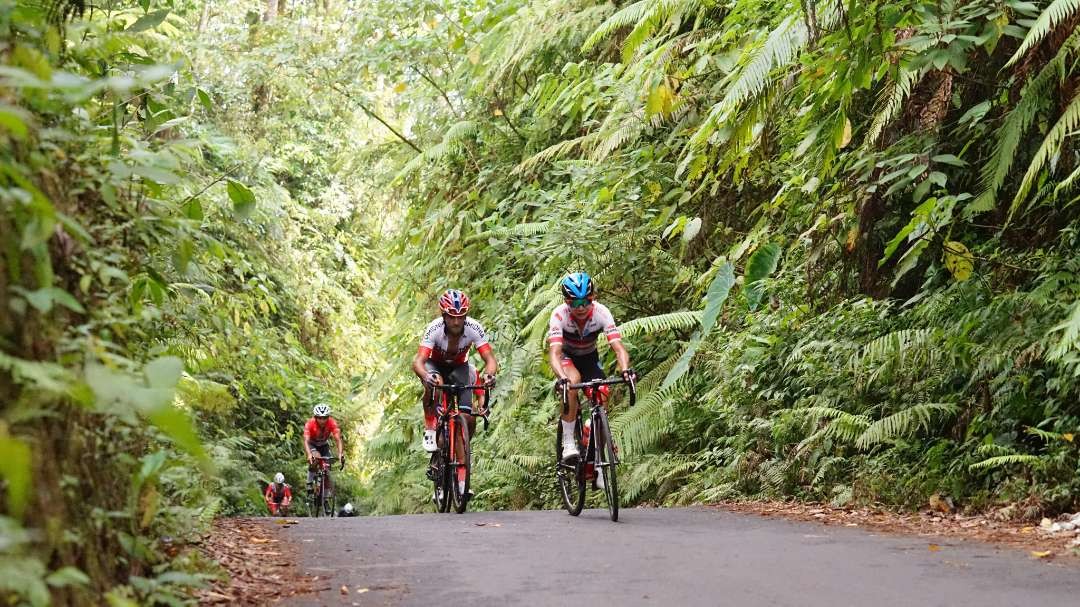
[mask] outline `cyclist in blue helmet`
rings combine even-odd
[[[636,374],[630,366],[629,355],[622,343],[618,327],[609,309],[595,300],[595,288],[591,277],[585,272],[570,273],[561,281],[560,286],[565,302],[553,310],[549,324],[549,363],[557,378],[556,387],[560,388],[565,384],[605,378],[605,373],[601,367],[597,350],[597,339],[602,332],[615,355],[618,369],[626,380],[636,380]],[[570,391],[568,412],[560,418],[563,431],[562,459],[570,460],[579,456],[578,447],[574,437],[574,427],[577,416],[578,404],[577,391]]]

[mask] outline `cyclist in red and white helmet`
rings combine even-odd
[[[436,415],[431,386],[444,383],[444,378],[455,384],[473,384],[477,373],[468,360],[468,354],[474,345],[484,362],[484,381],[491,384],[498,369],[498,364],[481,323],[467,316],[470,305],[469,299],[461,290],[449,289],[443,293],[438,302],[443,314],[426,327],[413,362],[413,371],[425,385],[423,400],[425,423],[423,448],[430,453],[437,450],[435,435]],[[459,407],[465,415],[472,432],[475,422],[472,416],[472,395],[470,391],[460,394]]]

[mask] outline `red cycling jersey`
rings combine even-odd
[[[286,501],[291,501],[291,490],[288,484],[282,483],[280,486],[275,483],[270,483],[267,488],[265,495],[266,500],[270,502],[279,503]]]
[[[325,444],[331,435],[336,437],[340,437],[340,430],[337,424],[333,418],[328,418],[326,423],[321,429],[315,418],[311,417],[304,426],[303,437],[305,441],[319,445]]]

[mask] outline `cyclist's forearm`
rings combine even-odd
[[[428,377],[428,372],[424,364],[427,358],[418,354],[418,355],[414,357],[412,368],[416,376],[422,380]]]
[[[612,348],[616,356],[618,368],[620,372],[624,371],[630,368],[630,364],[629,355],[627,351],[620,341],[612,342]]]
[[[485,364],[484,373],[490,375],[495,375],[498,370],[498,363],[494,355],[489,351],[482,355]]]
[[[566,375],[562,369],[562,354],[561,347],[554,346],[549,349],[549,364],[556,377],[560,379],[565,379]]]

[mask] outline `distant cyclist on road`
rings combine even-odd
[[[271,515],[276,515],[280,513],[287,516],[292,497],[290,485],[285,483],[284,475],[280,472],[275,475],[273,482],[268,485],[264,496]]]
[[[591,278],[585,271],[568,274],[559,285],[564,298],[564,304],[557,306],[551,314],[548,337],[549,345],[549,363],[557,378],[556,388],[561,389],[564,385],[605,378],[605,373],[601,367],[597,350],[597,338],[603,333],[615,355],[619,371],[627,381],[636,381],[636,374],[630,366],[629,355],[622,343],[618,327],[609,309],[595,300],[595,288]],[[561,417],[563,442],[562,455],[564,461],[578,457],[579,453],[574,434],[578,405],[577,390],[569,392],[569,405],[567,413]]]
[[[475,320],[467,316],[470,305],[469,298],[459,290],[449,289],[440,297],[439,304],[442,314],[427,326],[421,339],[418,351],[413,361],[413,371],[425,386],[423,401],[425,424],[423,447],[425,451],[433,452],[438,449],[435,436],[436,420],[435,402],[432,386],[448,382],[460,385],[476,383],[476,371],[467,359],[473,345],[484,361],[484,383],[492,383],[499,366],[486,336],[484,328]],[[460,395],[459,407],[465,415],[471,435],[475,428],[475,421],[472,415],[472,392],[466,391]]]

